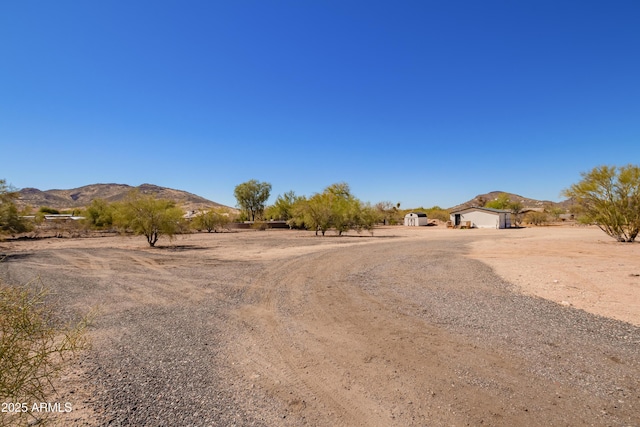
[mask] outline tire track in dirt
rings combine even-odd
[[[108,311],[131,308],[142,304],[160,306],[189,299],[195,302],[202,299],[201,288],[188,280],[184,280],[176,267],[189,268],[190,262],[185,256],[178,256],[172,253],[151,253],[146,250],[83,249],[65,248],[49,252],[51,256],[37,261],[37,269],[43,269],[43,262],[46,262],[46,270],[80,271],[84,278],[91,281],[94,288],[109,289],[99,301],[92,297],[91,287],[87,287],[87,303],[91,305],[96,304]]]
[[[415,287],[416,265],[402,267],[397,258],[398,253],[416,253],[439,249],[440,244],[404,241],[371,246],[333,249],[305,255],[272,265],[246,290],[253,302],[238,310],[236,316],[245,331],[239,338],[233,351],[240,362],[237,367],[241,375],[284,404],[283,424],[388,426],[393,425],[537,425],[556,422],[588,426],[596,416],[599,401],[583,390],[542,377],[533,372],[529,361],[507,348],[494,348],[455,331],[455,327],[430,323],[421,315],[424,302],[406,299],[391,286],[374,283],[367,291],[366,280],[379,281],[380,277],[399,287]],[[492,287],[485,276],[479,275],[475,284],[473,273],[463,270],[459,275],[454,271],[438,282],[455,281],[458,276],[468,282],[451,284],[454,291],[444,290],[446,296],[455,295],[455,291],[469,287],[494,299],[507,290]],[[585,404],[591,410],[576,413],[575,404]],[[428,269],[421,285],[429,288]]]
[[[305,355],[312,351],[308,342],[291,340],[291,324],[283,325],[279,307],[283,297],[294,307],[300,307],[305,303],[303,295],[296,289],[296,283],[292,283],[287,277],[283,277],[278,270],[275,274],[271,273],[261,281],[260,287],[251,289],[252,293],[261,292],[261,301],[242,313],[243,321],[253,326],[261,326],[260,336],[267,336],[271,345],[269,349],[262,346],[245,348],[246,354],[245,363],[247,368],[254,371],[249,378],[267,380],[265,385],[273,393],[285,402],[288,411],[300,415],[313,400],[319,400],[323,418],[335,425],[373,425],[370,418],[348,395],[340,394],[337,386],[339,382],[327,377],[327,373],[338,370],[337,362],[329,358],[322,358],[311,361]],[[281,267],[285,271],[294,269],[297,261],[288,261]]]
[[[95,255],[90,251],[75,249],[69,249],[62,251],[56,251],[55,255],[66,264],[70,267],[80,269],[85,274],[90,274],[99,276],[103,276],[110,271],[110,262],[106,259]]]
[[[288,402],[290,406],[302,402],[298,416],[304,421],[310,419],[310,424],[357,425],[398,425],[452,422],[456,417],[423,410],[421,402],[434,401],[441,407],[447,404],[440,399],[447,384],[434,380],[431,388],[407,390],[404,376],[418,376],[417,368],[401,361],[404,356],[418,352],[421,357],[430,358],[437,368],[445,364],[436,348],[458,346],[439,332],[418,319],[410,319],[390,311],[384,301],[374,298],[330,273],[334,271],[347,272],[354,264],[349,255],[355,254],[351,248],[337,252],[326,252],[301,257],[272,270],[261,283],[262,301],[257,307],[248,307],[240,316],[253,325],[262,325],[252,342],[267,337],[268,342],[245,348],[246,354],[245,368],[257,370],[249,375],[254,378],[265,377],[264,386],[280,397],[294,396]],[[309,414],[303,412],[308,406],[313,406]]]
[[[96,332],[96,352],[86,378],[101,391],[97,407],[113,425],[268,425],[350,425],[394,426],[455,425],[529,426],[550,425],[640,425],[640,350],[640,332],[630,326],[518,294],[482,263],[466,259],[464,245],[473,239],[490,238],[463,233],[439,238],[425,233],[409,239],[352,239],[367,244],[333,244],[347,239],[317,239],[284,233],[268,237],[230,236],[225,248],[193,251],[151,250],[128,246],[120,248],[47,248],[0,264],[0,275],[21,281],[40,271],[46,284],[70,298],[69,305],[107,301]],[[272,245],[283,250],[245,260],[245,245],[256,242],[267,249]],[[101,259],[108,260],[109,277],[96,279],[91,264],[98,270]],[[62,259],[76,258],[76,267]],[[300,240],[305,251],[295,254]]]

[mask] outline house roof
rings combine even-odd
[[[480,211],[486,211],[486,212],[498,214],[503,213],[510,213],[510,211],[508,210],[490,208],[482,207],[468,207],[466,208],[465,208],[453,211],[450,213],[457,213],[461,212],[477,210]]]
[[[424,213],[412,212],[413,213],[408,213],[405,217],[414,215],[418,217],[426,217],[428,216]]]

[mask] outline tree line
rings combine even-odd
[[[118,230],[145,236],[149,245],[153,248],[162,234],[172,239],[176,234],[182,234],[194,229],[198,231],[216,232],[226,227],[233,219],[233,214],[225,208],[212,208],[199,212],[192,217],[187,217],[184,211],[171,200],[157,198],[152,195],[141,193],[137,190],[132,190],[123,202],[108,203],[102,199],[94,200],[84,213],[86,224],[93,228],[114,228]]]
[[[132,190],[123,201],[109,202],[102,199],[95,199],[83,210],[74,211],[74,214],[84,218],[77,222],[84,228],[99,230],[113,230],[125,233],[132,233],[144,236],[151,247],[155,246],[160,237],[164,235],[170,239],[176,235],[186,233],[192,230],[214,232],[223,230],[234,218],[233,212],[223,207],[213,208],[195,213],[192,217],[187,217],[183,209],[171,200],[158,198],[150,194],[144,194],[137,190]],[[26,212],[19,212],[15,204],[18,194],[5,180],[0,180],[0,233],[14,235],[30,231],[49,214],[60,214],[58,210],[45,207],[40,208],[32,220],[25,220]]]
[[[222,230],[233,220],[263,221],[268,220],[283,220],[292,227],[313,230],[315,234],[324,236],[327,231],[332,230],[339,236],[350,230],[371,232],[377,223],[390,224],[400,222],[404,212],[400,210],[400,203],[381,202],[373,206],[356,198],[347,183],[335,183],[310,196],[299,196],[292,191],[279,195],[271,206],[266,205],[272,188],[271,184],[253,179],[235,186],[234,194],[241,212],[239,218],[225,208],[215,208],[200,212],[188,221],[182,209],[172,201],[133,191],[124,201],[111,203],[101,200],[93,200],[83,213],[86,225],[93,228],[107,228],[111,227],[145,236],[150,246],[154,246],[162,234],[170,237],[193,229],[213,232]],[[571,199],[574,205],[572,210],[579,222],[596,225],[608,235],[621,242],[633,242],[640,231],[640,167],[633,165],[621,166],[600,166],[582,174],[582,180],[563,191],[563,195]],[[27,231],[33,226],[22,218],[14,202],[19,195],[4,179],[0,179],[0,233],[17,234]],[[504,194],[494,200],[484,202],[485,207],[510,210],[517,226],[522,220],[523,205]],[[528,222],[535,224],[544,223],[550,215],[557,219],[561,212],[558,208],[547,207],[544,212],[528,212]],[[448,211],[435,206],[424,211],[432,218],[448,221]]]
[[[292,191],[278,197],[273,205],[266,210],[266,218],[271,219],[285,220],[291,227],[313,230],[316,235],[321,234],[323,237],[328,230],[333,229],[339,236],[350,230],[360,231],[372,231],[375,224],[381,221],[381,213],[368,203],[363,202],[353,195],[348,184],[344,183],[336,183],[327,187],[321,192],[308,197],[298,196]]]

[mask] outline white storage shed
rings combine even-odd
[[[426,213],[410,213],[404,216],[404,226],[424,226],[428,225],[428,219]]]
[[[460,210],[451,212],[450,217],[450,221],[454,227],[469,226],[472,228],[491,228],[502,229],[511,227],[511,211],[480,207],[470,207]]]

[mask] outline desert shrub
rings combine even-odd
[[[243,222],[250,221],[250,218],[245,211],[240,211],[235,220],[239,222]]]
[[[388,201],[383,201],[376,203],[374,207],[377,211],[379,215],[381,221],[384,225],[391,224],[393,219],[397,214],[398,209],[396,207],[392,202]]]
[[[31,413],[30,405],[39,402],[46,402],[49,394],[53,389],[52,382],[79,351],[88,347],[84,332],[87,322],[87,318],[71,323],[66,323],[57,315],[56,306],[46,299],[49,293],[43,286],[11,286],[0,282],[0,402],[25,402],[26,412],[1,413],[0,426],[41,424],[47,420],[41,417],[46,413]]]
[[[266,208],[264,212],[264,219],[271,220],[278,220],[289,221],[293,216],[293,207],[299,198],[294,191],[290,191],[278,196],[274,204]]]
[[[257,230],[264,231],[270,228],[269,225],[270,224],[266,221],[255,221],[251,223],[250,228],[253,229]]]
[[[450,214],[448,210],[443,209],[438,206],[433,206],[433,207],[425,210],[425,211],[427,215],[428,219],[436,219],[445,222],[450,220]]]
[[[197,216],[192,221],[192,227],[199,231],[203,229],[210,233],[211,231],[217,232],[228,227],[233,218],[233,214],[226,209],[221,207],[222,208],[212,208],[206,211],[199,212]]]
[[[292,217],[288,222],[289,226],[303,227],[314,230],[316,234],[320,233],[324,236],[327,230],[334,229],[340,235],[349,230],[359,231],[364,230],[372,231],[374,225],[382,220],[382,216],[377,209],[357,199],[351,192],[347,183],[337,183],[329,186],[321,193],[316,193],[311,198],[301,197],[297,199],[292,208]]]
[[[60,214],[60,211],[50,207],[44,206],[39,208],[38,212],[44,214],[50,214],[55,215]]]
[[[94,199],[84,212],[84,222],[88,227],[101,229],[108,228],[113,226],[115,207],[114,205],[109,203],[102,199]]]
[[[486,201],[484,207],[488,208],[497,209],[508,209],[511,202],[509,195],[506,193],[502,193],[497,196],[494,200]]]
[[[525,215],[525,219],[527,223],[535,225],[543,225],[547,223],[548,221],[548,214],[545,212],[541,212],[531,211],[533,212],[529,212]]]
[[[4,179],[0,179],[0,234],[13,234],[28,231],[33,228],[31,224],[22,219],[14,202],[18,195],[14,188],[7,184]]]
[[[368,203],[362,203],[356,206],[355,218],[353,222],[353,228],[359,233],[363,230],[367,231],[373,235],[373,230],[375,225],[383,221],[383,218],[379,211]]]
[[[586,173],[582,173],[582,180],[564,191],[564,195],[574,200],[578,220],[583,223],[588,224],[594,223],[603,231],[620,242],[633,242],[640,232],[640,167],[632,164],[623,167],[607,166],[599,166]]]
[[[129,230],[137,234],[145,236],[149,245],[154,247],[160,235],[167,235],[171,241],[174,235],[186,232],[187,227],[183,215],[183,210],[177,207],[173,201],[165,199],[156,199],[154,196],[142,194],[137,190],[133,190],[128,195],[126,199],[121,203],[117,205],[113,215],[113,223],[124,230]]]
[[[554,221],[559,221],[562,214],[566,213],[566,210],[560,207],[551,205],[552,204],[548,204],[544,206],[544,212],[548,214]]]

